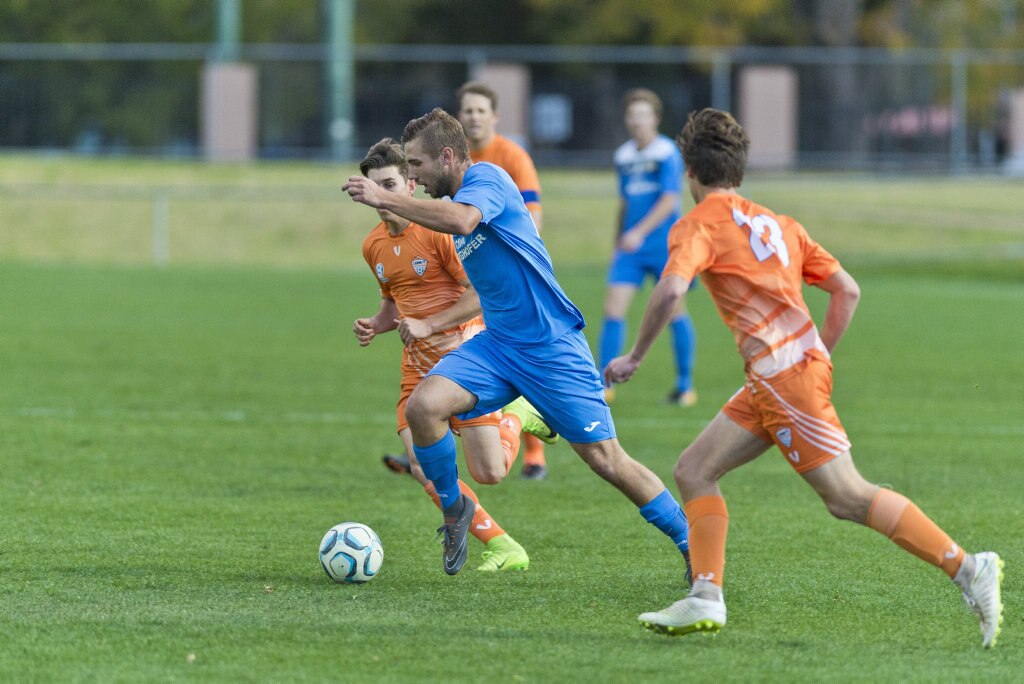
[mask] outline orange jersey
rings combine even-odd
[[[412,222],[400,235],[392,236],[382,221],[369,234],[363,241],[363,257],[377,278],[382,297],[392,299],[396,304],[400,316],[421,319],[451,307],[466,290],[462,284],[467,278],[454,246],[452,236],[429,230]],[[403,351],[403,374],[423,378],[443,355],[483,328],[482,318],[478,317],[448,331],[443,331],[405,347]]]
[[[688,281],[699,274],[726,325],[732,330],[748,374],[765,377],[774,375],[803,360],[808,352],[815,350],[829,356],[802,296],[802,283],[813,285],[826,279],[841,269],[839,262],[811,238],[801,224],[789,217],[777,215],[766,208],[736,194],[712,193],[672,226],[669,237],[670,256],[662,275],[677,275]]]
[[[480,150],[471,150],[471,157],[474,163],[479,162],[490,162],[506,171],[511,177],[520,191],[527,206],[531,210],[539,209],[541,188],[536,168],[529,154],[521,147],[511,140],[500,135],[496,135],[491,143]]]

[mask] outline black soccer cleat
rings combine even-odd
[[[463,506],[460,513],[453,517],[445,516],[444,523],[437,531],[443,547],[443,563],[445,572],[450,575],[455,575],[460,571],[467,559],[468,553],[467,539],[469,530],[476,508],[474,501],[465,495],[461,495]]]
[[[543,480],[547,478],[548,472],[546,465],[542,464],[531,463],[529,464],[524,464],[521,470],[520,478],[528,480]]]
[[[385,466],[392,471],[398,474],[411,474],[411,469],[410,461],[408,456],[392,454],[384,454],[382,460]]]

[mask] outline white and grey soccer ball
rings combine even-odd
[[[374,578],[382,566],[384,555],[383,547],[377,534],[369,526],[355,522],[346,522],[334,526],[324,535],[319,548],[319,560],[326,574],[335,582],[354,583],[364,583]]]

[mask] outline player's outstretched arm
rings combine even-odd
[[[353,326],[353,332],[359,342],[360,346],[368,346],[376,335],[395,329],[397,325],[398,310],[394,300],[382,297],[380,307],[377,313],[372,317],[355,319]]]
[[[360,176],[352,176],[342,188],[353,200],[378,209],[382,208],[432,230],[449,234],[466,235],[472,232],[482,220],[482,214],[479,209],[471,205],[448,201],[428,200],[417,199],[398,193],[384,191],[374,182]]]
[[[670,274],[662,277],[652,292],[634,345],[628,354],[613,359],[605,369],[605,384],[627,382],[639,367],[643,359],[658,336],[672,318],[686,294],[689,283],[678,275]]]
[[[823,342],[831,354],[849,326],[860,299],[860,288],[854,278],[845,270],[841,269],[827,279],[816,284],[816,286],[829,293],[830,297],[820,334]]]

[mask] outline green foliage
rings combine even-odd
[[[1024,0],[985,2],[882,0],[855,3],[830,0],[723,0],[713,3],[617,0],[462,0],[406,0],[398,3],[355,0],[355,41],[362,44],[594,44],[676,46],[742,46],[846,45],[882,47],[1024,48]],[[200,61],[123,61],[8,62],[0,74],[0,144],[21,147],[74,147],[85,152],[140,150],[177,154],[197,151]],[[169,43],[211,44],[215,41],[217,4],[212,0],[114,0],[96,1],[0,2],[0,42]],[[321,66],[317,64],[260,62],[261,145],[270,156],[291,155],[325,148]],[[247,0],[241,3],[241,38],[244,43],[320,43],[324,37],[323,3],[304,0]],[[996,105],[1003,89],[1022,86],[1020,68],[982,64],[971,67],[969,104],[972,129],[992,129],[1000,123]],[[360,116],[373,119],[373,104],[387,78],[363,64],[359,94]],[[423,100],[437,101],[442,73],[426,71],[418,78],[419,94],[403,94],[401,106],[418,107]],[[839,112],[850,108],[849,94],[858,88],[846,79],[832,78],[821,98]],[[564,82],[601,79],[573,63],[549,67]],[[944,65],[932,75],[937,93],[946,93],[949,79]],[[850,135],[846,126],[835,126],[827,135],[841,141]],[[647,68],[636,77],[656,81],[660,77],[657,68]]]

